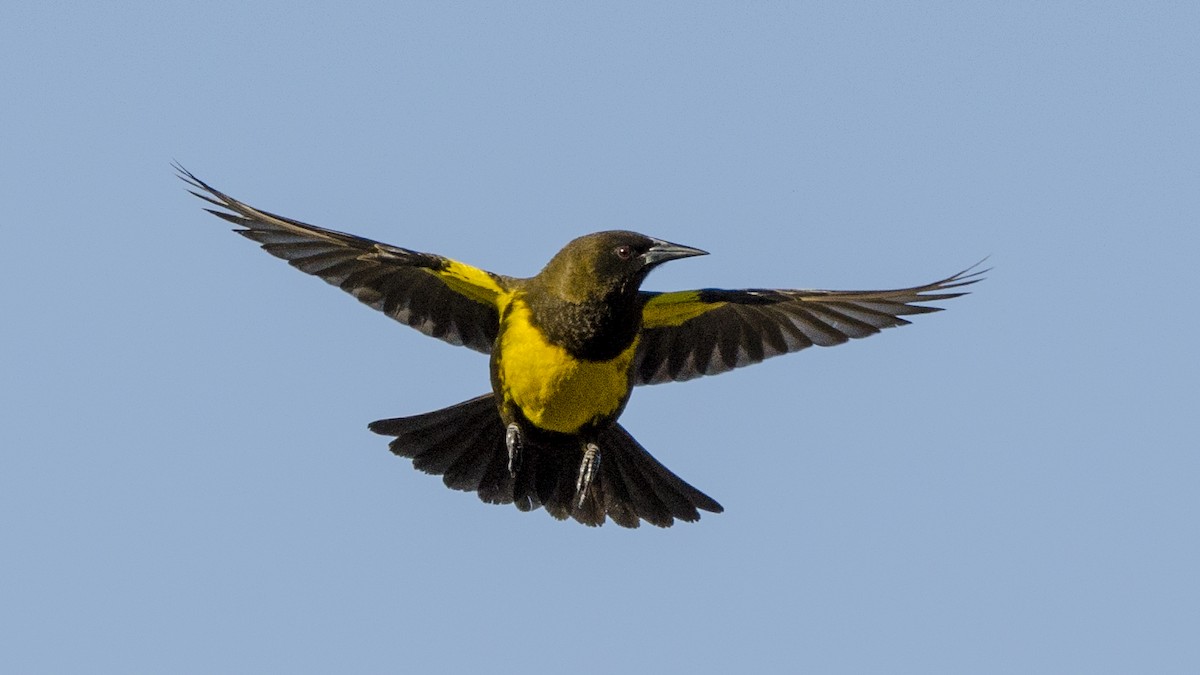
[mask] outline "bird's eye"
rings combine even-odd
[[[632,247],[628,245],[619,245],[614,251],[615,255],[622,260],[628,260],[632,258],[634,252]]]

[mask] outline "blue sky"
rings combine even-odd
[[[349,3],[66,3],[5,3],[1,9],[0,338],[0,658],[16,672],[450,672],[1193,673],[1200,669],[1200,507],[1194,300],[1200,185],[1200,11],[1186,3],[933,3],[924,5],[823,3]],[[486,357],[421,336],[264,254],[203,212],[168,167],[174,159],[233,196],[296,218],[518,275],[532,274],[569,238],[598,229],[629,228],[712,252],[656,271],[647,288],[744,287],[872,288],[926,283],[991,255],[989,280],[914,325],[833,349],[814,349],[714,378],[636,390],[622,421],[653,454],[728,510],[669,530],[593,529],[480,503],[394,458],[366,422],[443,407],[487,390]]]

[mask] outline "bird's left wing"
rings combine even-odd
[[[238,226],[236,232],[259,243],[269,253],[350,293],[364,303],[428,335],[489,354],[499,329],[499,303],[506,290],[507,278],[438,255],[414,251],[311,225],[254,208],[215,189],[177,165],[181,178],[195,189],[191,193],[225,210],[205,209]]]
[[[814,346],[830,346],[877,333],[882,329],[910,323],[902,316],[938,311],[942,309],[914,303],[944,300],[964,295],[965,291],[952,290],[978,282],[987,270],[973,271],[976,266],[927,285],[901,289],[873,291],[780,290],[757,289],[737,290],[711,289],[665,293],[643,292],[643,328],[634,362],[633,379],[635,384],[654,384],[716,374],[762,361],[766,358]]]

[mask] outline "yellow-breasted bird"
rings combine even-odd
[[[206,209],[240,228],[234,231],[259,243],[269,253],[354,295],[362,302],[430,336],[490,354],[492,392],[435,412],[372,422],[370,430],[394,438],[389,448],[424,472],[441,475],[449,488],[476,492],[484,502],[516,505],[522,512],[543,507],[554,517],[598,526],[608,518],[625,527],[638,527],[640,519],[665,528],[676,520],[696,521],[700,510],[718,513],[724,508],[656,461],[617,421],[634,386],[684,380],[719,373],[815,345],[831,346],[910,322],[901,317],[941,309],[913,303],[956,298],[984,272],[968,270],[922,286],[880,291],[772,290],[698,290],[658,293],[639,290],[650,270],[665,262],[706,252],[627,231],[598,232],[572,240],[536,275],[527,279],[499,275],[437,255],[410,250],[311,225],[257,209],[218,191],[177,165],[193,194],[222,209]]]

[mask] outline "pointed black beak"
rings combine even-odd
[[[672,260],[709,254],[703,250],[656,239],[651,247],[641,256],[648,267]]]

